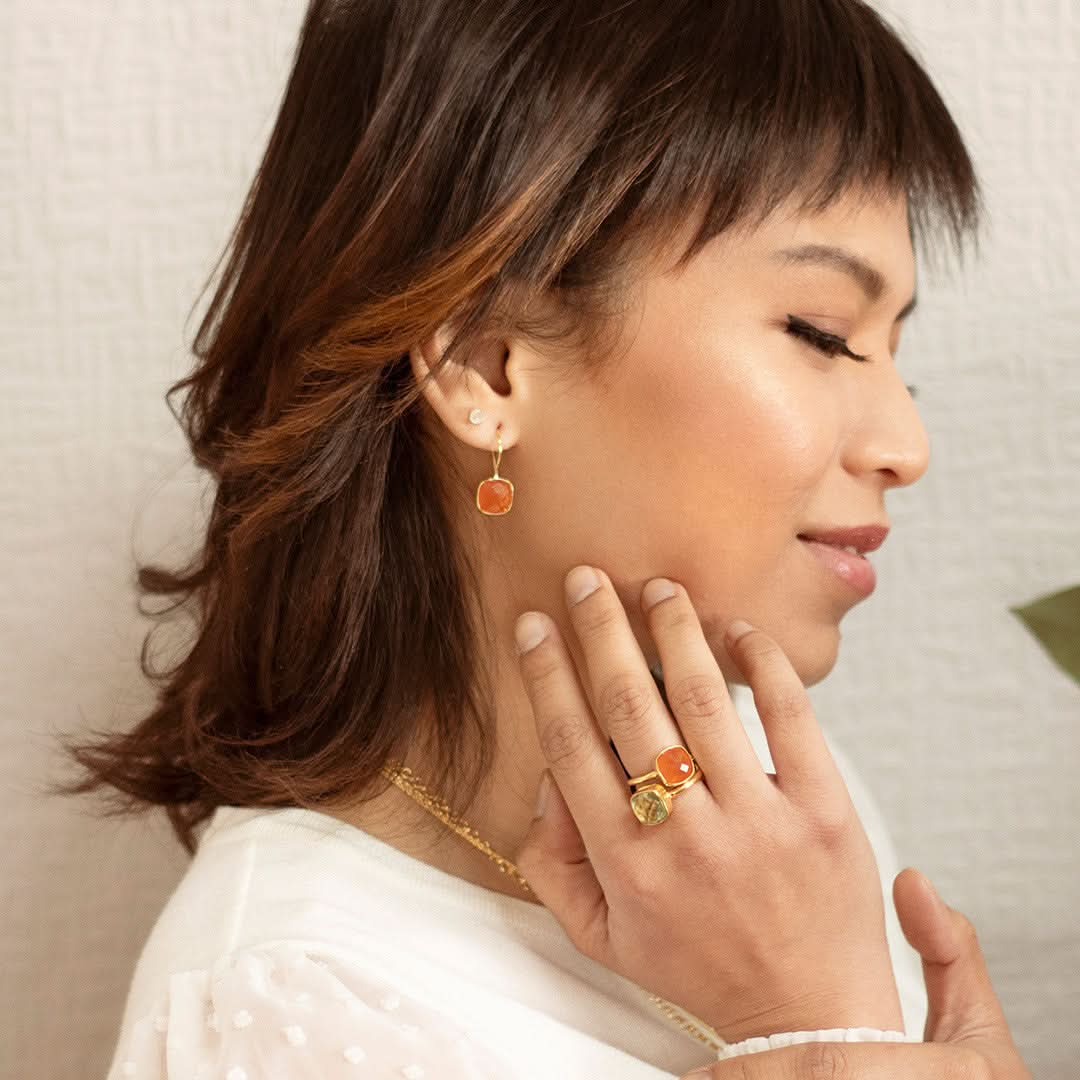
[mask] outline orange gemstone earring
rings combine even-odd
[[[512,482],[499,476],[498,470],[502,455],[501,432],[501,422],[497,427],[497,450],[492,451],[494,464],[492,477],[482,480],[478,486],[476,494],[476,503],[478,510],[487,515],[499,515],[507,513],[511,508],[513,502],[514,486]],[[469,419],[474,422],[473,418],[471,414]]]

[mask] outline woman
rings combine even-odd
[[[873,587],[868,563],[834,545],[881,542],[887,489],[916,482],[928,466],[928,440],[892,358],[916,296],[913,241],[939,226],[958,242],[977,222],[977,182],[959,133],[925,73],[889,28],[859,0],[605,0],[517,4],[508,0],[312,1],[276,125],[198,337],[182,417],[196,459],[218,482],[204,550],[181,574],[144,566],[142,589],[194,601],[198,634],[163,683],[158,708],[129,733],[71,749],[89,774],[73,791],[113,787],[123,810],[162,805],[193,862],[147,940],[135,972],[109,1077],[661,1077],[788,1042],[914,1039],[902,1011],[919,1010],[888,936],[878,864],[888,837],[867,834],[804,696],[835,664],[840,617]],[[752,686],[776,773],[765,773],[723,687]],[[545,641],[517,657],[512,629],[531,610]],[[904,931],[933,937],[914,885]],[[547,813],[533,823],[533,802],[545,768],[555,779]],[[737,644],[723,635],[738,616],[760,628]],[[674,592],[645,611],[657,578],[674,579]],[[874,1064],[911,1077],[917,1065],[891,1055]]]

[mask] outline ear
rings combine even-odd
[[[487,451],[495,449],[497,427],[505,451],[518,440],[521,427],[523,401],[526,396],[520,361],[524,354],[524,347],[518,342],[497,335],[481,341],[458,360],[440,363],[451,336],[451,324],[445,324],[429,337],[409,350],[410,363],[418,383],[428,378],[423,388],[424,397],[434,413],[453,436],[468,446]],[[479,424],[470,423],[469,416],[475,408],[485,415]],[[439,371],[428,380],[429,372],[438,365]]]

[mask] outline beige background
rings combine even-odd
[[[162,399],[167,384],[185,371],[196,320],[185,317],[234,220],[273,119],[302,13],[300,0],[69,0],[0,4],[0,504],[0,912],[0,1076],[52,1080],[104,1076],[136,953],[186,862],[161,818],[99,824],[81,803],[35,797],[33,784],[58,772],[49,732],[130,724],[150,702],[136,662],[146,623],[134,608],[132,555],[166,557],[191,541],[203,488]],[[924,481],[888,500],[895,531],[878,557],[879,591],[844,620],[841,658],[831,677],[811,691],[821,719],[862,769],[894,830],[902,860],[924,868],[976,923],[1019,1044],[1038,1078],[1076,1077],[1080,1055],[1080,877],[1077,851],[1080,694],[1005,608],[1080,580],[1080,255],[1080,120],[1080,8],[1074,0],[895,1],[889,10],[913,40],[965,131],[987,187],[991,218],[981,261],[931,278],[920,270],[919,305],[897,362],[918,391],[934,459]]]

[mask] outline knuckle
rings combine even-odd
[[[784,685],[773,688],[767,696],[765,706],[769,719],[777,723],[784,724],[792,723],[800,719],[805,711],[808,700],[804,688]]]
[[[659,905],[662,899],[659,881],[654,868],[648,865],[640,858],[626,858],[615,855],[614,862],[618,887],[624,895],[632,897],[634,909],[640,912],[651,910],[655,904]]]
[[[842,1044],[822,1042],[818,1043],[807,1043],[800,1056],[799,1066],[796,1070],[796,1075],[807,1077],[807,1080],[850,1080],[853,1076],[848,1055]]]
[[[815,801],[814,809],[810,812],[810,822],[815,838],[825,846],[832,847],[846,838],[852,826],[853,808],[849,800],[843,800],[835,798],[823,797]]]
[[[562,660],[555,650],[548,648],[549,641],[545,641],[520,657],[520,666],[523,680],[531,695],[540,692],[563,670]]]
[[[670,858],[675,880],[698,883],[705,887],[715,888],[717,883],[730,879],[731,859],[726,845],[702,845],[700,830],[696,829],[694,834],[684,839],[680,838],[672,841],[670,845]]]
[[[603,886],[610,910],[622,913],[631,912],[634,919],[640,921],[647,914],[660,914],[659,908],[670,901],[670,893],[662,897],[662,876],[658,874],[656,865],[641,857],[640,851],[635,851],[635,845],[617,845],[605,854],[605,861]]]
[[[770,661],[774,654],[775,646],[769,637],[757,629],[751,631],[741,638],[737,644],[742,659],[748,666],[757,667]]]
[[[672,708],[680,718],[709,720],[715,718],[723,709],[726,690],[722,691],[715,677],[702,673],[695,673],[679,679],[671,686],[665,686],[665,691]]]
[[[575,608],[575,623],[579,636],[588,640],[606,636],[626,617],[618,603],[613,603],[602,588],[596,595],[604,602],[593,604],[586,602]]]
[[[650,613],[657,624],[657,628],[663,632],[693,630],[700,629],[700,621],[688,598],[687,594],[677,586],[676,591],[676,599],[666,604],[661,604],[651,609]]]
[[[576,713],[564,713],[555,716],[545,724],[539,734],[541,749],[548,762],[557,768],[571,768],[585,759],[588,750],[590,737],[589,725],[584,717]]]
[[[633,737],[639,733],[643,733],[654,704],[655,688],[646,686],[639,677],[628,674],[619,674],[613,678],[602,688],[598,700],[599,711],[609,733]]]

